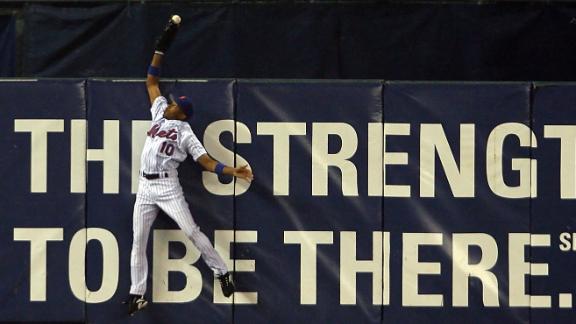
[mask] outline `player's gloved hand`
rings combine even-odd
[[[157,39],[156,43],[155,50],[161,54],[165,54],[168,49],[172,43],[176,35],[179,28],[180,24],[176,22],[171,18],[167,24],[161,36]]]
[[[233,176],[243,179],[247,181],[252,181],[254,177],[253,178],[253,174],[251,170],[247,168],[248,166],[249,165],[245,165],[243,166],[238,168],[234,168]]]

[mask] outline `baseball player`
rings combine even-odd
[[[146,248],[150,229],[159,211],[163,211],[176,222],[201,253],[203,259],[220,281],[224,296],[229,297],[235,290],[226,265],[209,240],[200,230],[190,212],[177,176],[177,166],[190,154],[204,169],[221,174],[231,175],[249,181],[253,179],[252,171],[245,166],[235,168],[226,166],[210,157],[186,121],[192,114],[192,104],[186,96],[171,98],[171,102],[161,95],[159,87],[159,75],[162,58],[173,40],[179,27],[180,17],[175,15],[170,20],[156,44],[156,49],[148,72],[146,84],[151,104],[150,110],[152,121],[142,153],[139,186],[133,213],[133,240],[131,256],[131,283],[130,294],[127,301],[129,316],[148,305],[144,295],[146,290],[147,268]]]

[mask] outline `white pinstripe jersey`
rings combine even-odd
[[[151,127],[147,134],[147,138],[144,145],[141,157],[141,171],[148,173],[154,173],[175,170],[181,162],[185,160],[188,153],[192,156],[195,161],[202,155],[207,153],[205,149],[196,136],[187,122],[178,120],[169,120],[163,117],[164,112],[168,105],[166,98],[162,96],[158,96],[154,101],[150,109],[152,117]]]

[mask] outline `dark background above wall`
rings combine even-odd
[[[35,77],[93,77],[144,78],[156,38],[171,13],[178,13],[184,18],[181,31],[166,59],[163,76],[181,78],[297,78],[420,80],[494,80],[498,81],[543,80],[571,81],[576,73],[576,5],[568,2],[537,2],[409,3],[289,2],[176,2],[166,3],[162,1],[120,2],[98,2],[50,3],[40,2],[10,3],[21,7],[10,9],[5,2],[0,21],[0,76]]]

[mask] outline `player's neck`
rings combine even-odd
[[[186,116],[185,115],[173,114],[164,114],[164,116],[163,117],[168,120],[175,120],[184,121],[186,120]]]

